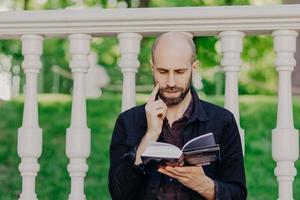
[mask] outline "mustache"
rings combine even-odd
[[[183,89],[179,87],[175,87],[177,86],[173,87],[167,87],[159,89],[161,92],[169,92],[182,91]]]

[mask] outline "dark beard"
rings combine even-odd
[[[160,98],[164,101],[167,106],[172,106],[177,105],[183,101],[183,100],[186,96],[190,90],[191,86],[192,76],[190,76],[190,79],[186,88],[184,89],[176,87],[176,86],[171,88],[169,87],[164,88],[160,89],[159,90],[158,94]],[[173,98],[169,98],[164,96],[163,93],[165,91],[180,91],[180,93],[179,97]]]

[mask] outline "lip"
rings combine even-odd
[[[166,93],[176,93],[180,91],[171,91],[173,92],[169,91],[166,91]]]

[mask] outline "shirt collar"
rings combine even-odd
[[[186,110],[183,115],[183,117],[187,118],[188,120],[191,116],[193,111],[193,98],[191,98],[191,100]]]
[[[199,98],[197,93],[193,87],[191,85],[191,92],[193,104],[193,109],[190,117],[190,121],[196,121],[194,120],[203,121],[208,121],[209,119],[204,109],[202,104],[202,100]]]

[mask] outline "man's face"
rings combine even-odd
[[[162,49],[161,47],[160,52],[156,53],[155,60],[153,64],[153,68],[154,82],[160,84],[160,88],[158,93],[161,99],[165,102],[167,106],[173,106],[179,104],[185,97],[189,91],[191,85],[193,64],[191,63],[191,59],[190,52],[176,49],[166,49],[168,48]]]
[[[189,81],[186,83],[178,83],[173,86],[171,86],[168,84],[162,84],[160,83],[165,82],[164,79],[161,75],[157,75],[157,77],[154,77],[154,82],[159,82],[160,84],[160,88],[158,92],[158,94],[162,100],[166,103],[167,106],[171,106],[179,104],[185,97],[189,91],[191,84],[192,76],[190,72],[190,78],[186,79]],[[158,70],[159,72],[157,73],[161,73],[161,72],[165,73],[164,70],[160,69]],[[174,72],[177,73],[179,72]]]

